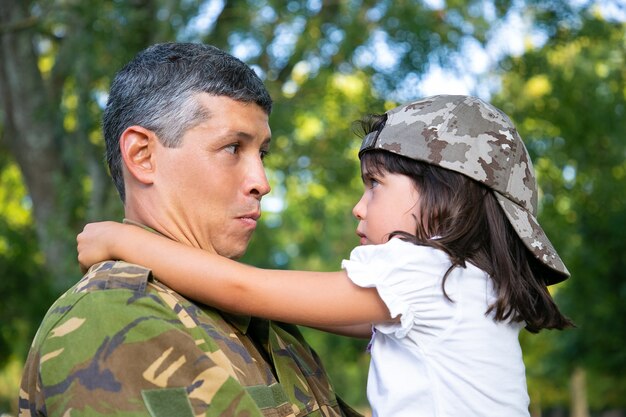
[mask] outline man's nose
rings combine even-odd
[[[248,184],[247,188],[249,193],[259,199],[270,192],[271,188],[267,179],[267,176],[262,162],[259,158],[259,160],[255,162],[249,171],[247,180]]]

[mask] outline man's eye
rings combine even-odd
[[[238,152],[240,145],[236,143],[226,146],[225,148],[227,151],[233,154],[235,154]]]

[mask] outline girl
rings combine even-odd
[[[88,225],[78,237],[79,261],[83,267],[111,257],[149,266],[156,277],[183,294],[224,310],[316,327],[343,334],[372,335],[368,396],[374,416],[529,416],[524,364],[517,334],[523,326],[532,333],[544,329],[563,329],[573,324],[559,312],[546,286],[566,279],[570,275],[535,218],[537,203],[536,181],[528,154],[513,124],[501,111],[477,98],[462,96],[434,96],[400,106],[380,116],[373,116],[362,123],[366,134],[359,154],[365,191],[352,211],[359,222],[357,230],[361,243],[342,264],[342,271],[327,273],[257,269],[198,249],[186,247],[136,227],[114,223]]]

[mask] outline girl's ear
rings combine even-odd
[[[146,185],[153,183],[154,175],[156,166],[155,147],[158,143],[158,138],[154,132],[139,126],[129,126],[122,134],[120,138],[120,147],[121,155],[128,173],[136,180]]]

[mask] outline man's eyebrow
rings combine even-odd
[[[239,138],[240,139],[251,140],[255,137],[254,136],[246,132],[242,131],[232,131],[228,133],[227,136]]]
[[[254,140],[255,136],[247,132],[241,131],[231,131],[226,134],[226,137],[228,137],[246,140],[246,141],[250,141]],[[263,144],[269,143],[271,140],[271,136],[268,136],[268,137],[264,139]]]

